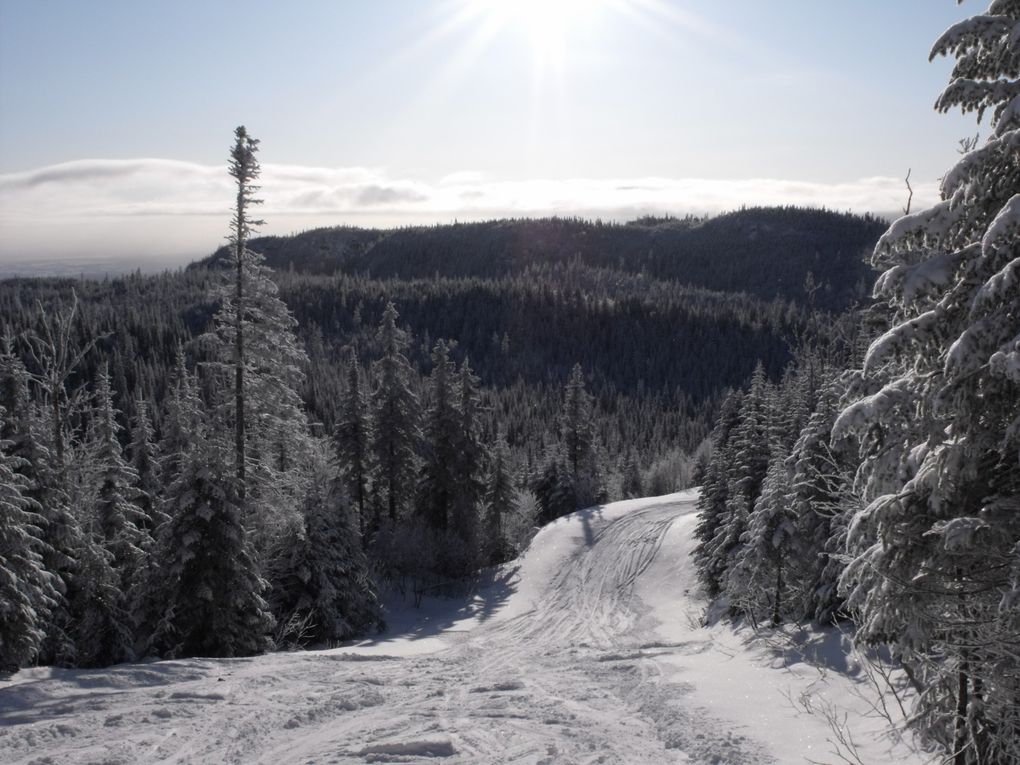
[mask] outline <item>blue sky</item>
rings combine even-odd
[[[934,195],[935,181],[955,160],[957,140],[978,130],[972,119],[934,113],[931,104],[948,79],[949,61],[926,61],[932,41],[950,24],[986,6],[976,0],[869,0],[835,3],[816,0],[434,0],[244,2],[0,1],[0,258],[21,252],[66,255],[103,248],[137,253],[156,227],[165,252],[200,255],[216,246],[226,225],[225,158],[233,127],[243,122],[262,142],[267,218],[281,232],[330,223],[391,224],[511,214],[573,213],[623,217],[643,211],[712,212],[746,203],[799,203],[888,212],[900,196],[907,167],[922,197]]]

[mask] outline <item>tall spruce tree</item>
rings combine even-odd
[[[378,334],[378,339],[383,355],[373,366],[374,388],[372,397],[374,430],[372,443],[375,465],[373,487],[377,498],[376,509],[384,508],[391,524],[409,513],[414,497],[415,475],[421,438],[420,424],[421,411],[418,397],[412,387],[413,371],[405,355],[408,342],[406,333],[397,326],[398,312],[391,301],[386,307]],[[376,527],[382,519],[376,518]]]
[[[347,371],[347,388],[334,435],[339,463],[340,477],[357,514],[360,533],[364,535],[367,529],[369,498],[369,480],[372,470],[370,447],[372,436],[365,397],[361,384],[361,373],[356,352],[352,351]]]
[[[479,553],[479,524],[483,508],[485,489],[485,466],[488,460],[488,455],[481,436],[480,408],[478,389],[478,379],[473,373],[466,358],[461,364],[456,379],[456,403],[458,411],[455,464],[457,478],[451,504],[451,518],[454,530],[470,553],[472,561],[476,561]]]
[[[104,366],[97,379],[95,395],[96,403],[93,418],[94,443],[92,447],[98,475],[98,488],[94,510],[98,533],[112,557],[112,565],[118,574],[120,591],[124,594],[132,587],[135,577],[145,558],[145,549],[149,547],[145,529],[148,518],[134,500],[140,495],[137,488],[138,476],[134,469],[124,460],[118,434],[121,428],[117,420],[119,413],[114,404],[108,368]]]
[[[511,454],[504,435],[500,431],[492,451],[486,487],[483,522],[481,533],[483,561],[489,565],[497,565],[513,558],[516,553],[508,536],[508,519],[512,518],[519,510],[519,504],[511,470]]]
[[[424,416],[423,457],[418,486],[417,513],[429,528],[445,532],[453,523],[453,506],[458,489],[458,483],[463,479],[458,468],[460,457],[460,414],[455,389],[455,366],[449,357],[450,346],[441,339],[436,344],[432,353],[433,368],[429,381],[429,404]]]
[[[723,401],[717,423],[712,434],[712,455],[707,465],[698,501],[699,521],[694,534],[698,541],[693,554],[700,578],[712,598],[721,592],[723,576],[725,571],[725,558],[716,556],[713,542],[725,518],[732,465],[732,451],[731,440],[739,422],[742,394],[739,390],[730,393]]]
[[[260,170],[256,155],[259,143],[241,126],[235,132],[235,144],[231,151],[229,169],[237,184],[236,204],[230,228],[229,277],[220,292],[220,305],[211,330],[201,340],[211,361],[203,366],[215,376],[208,384],[215,399],[215,413],[222,426],[233,429],[235,470],[239,482],[238,495],[252,524],[253,538],[258,549],[265,550],[279,529],[296,518],[305,488],[302,467],[314,448],[303,404],[297,392],[303,383],[308,357],[296,337],[297,322],[280,295],[262,255],[248,248],[249,235],[263,221],[251,219],[250,207],[262,203],[255,197]],[[232,395],[226,395],[229,379],[232,383]]]
[[[858,477],[867,505],[850,523],[849,546],[854,558],[843,577],[848,604],[861,618],[857,641],[869,645],[890,643],[922,683],[915,719],[926,735],[942,744],[956,765],[1020,762],[1020,594],[1020,273],[1020,78],[1020,4],[1015,0],[993,0],[985,13],[952,26],[936,43],[931,54],[957,58],[951,81],[936,103],[940,112],[955,108],[990,116],[990,134],[983,144],[974,143],[942,181],[940,203],[897,220],[878,243],[871,262],[882,272],[874,296],[888,312],[888,330],[870,346],[851,402],[836,422],[834,437],[859,433],[863,460]]]
[[[254,255],[246,246],[252,230],[260,225],[263,221],[249,217],[249,207],[261,203],[255,196],[259,187],[255,185],[261,171],[255,155],[258,150],[259,141],[248,135],[245,126],[235,128],[235,143],[230,152],[229,172],[237,183],[236,201],[230,236],[234,275],[233,311],[231,316],[224,317],[233,327],[234,405],[234,424],[235,428],[234,459],[241,501],[244,502],[247,485],[246,479],[245,352],[245,320],[248,307],[245,300],[250,297],[246,286],[251,280]]]
[[[137,477],[135,503],[143,515],[140,524],[146,534],[145,545],[150,546],[156,528],[168,518],[161,508],[163,485],[159,448],[149,414],[149,403],[139,396],[135,400],[135,414],[131,429],[130,464]]]
[[[710,581],[724,583],[728,572],[746,539],[749,517],[760,494],[769,463],[769,413],[767,407],[770,396],[770,387],[760,362],[754,371],[748,392],[742,397],[737,424],[727,445],[729,467],[726,473],[727,482],[725,504],[716,521],[712,539],[706,542],[698,554],[700,564]]]

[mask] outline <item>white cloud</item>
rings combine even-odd
[[[261,179],[263,207],[258,214],[267,220],[266,233],[284,233],[325,225],[397,225],[514,216],[573,215],[621,220],[645,214],[712,214],[748,205],[793,205],[888,213],[900,210],[907,196],[902,179],[868,178],[833,184],[767,179],[740,180],[639,178],[495,181],[470,171],[455,172],[436,183],[390,177],[379,168],[328,168],[264,165]],[[36,257],[113,256],[129,257],[174,255],[200,257],[220,245],[226,232],[233,195],[232,180],[223,167],[160,159],[83,160],[0,176],[0,260]],[[936,201],[937,184],[915,184],[914,206]]]

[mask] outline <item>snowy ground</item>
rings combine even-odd
[[[393,612],[390,632],[378,640],[326,651],[275,654],[251,659],[166,661],[91,671],[31,669],[0,682],[0,763],[47,763],[541,763],[845,763],[849,738],[838,748],[830,719],[841,721],[863,763],[923,764],[927,758],[881,735],[882,725],[870,708],[877,698],[863,674],[847,658],[838,633],[791,633],[803,651],[726,626],[699,627],[704,609],[688,558],[695,524],[693,493],[618,503],[568,516],[540,531],[526,555],[471,599],[427,601],[421,611]]]

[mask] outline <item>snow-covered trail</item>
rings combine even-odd
[[[825,761],[829,731],[824,721],[797,708],[792,699],[844,695],[841,684],[853,684],[846,676],[828,677],[812,667],[785,660],[781,669],[769,667],[769,657],[730,631],[708,630],[697,625],[703,604],[695,595],[689,556],[695,496],[690,494],[625,502],[574,514],[542,529],[508,582],[482,593],[463,619],[441,619],[435,635],[419,640],[398,636],[329,651],[286,653],[238,660],[189,660],[121,666],[99,671],[25,670],[0,686],[0,763],[273,763],[449,762],[468,763],[747,763]],[[921,762],[903,751],[894,753],[898,763]],[[894,754],[884,743],[875,748],[883,762]]]

